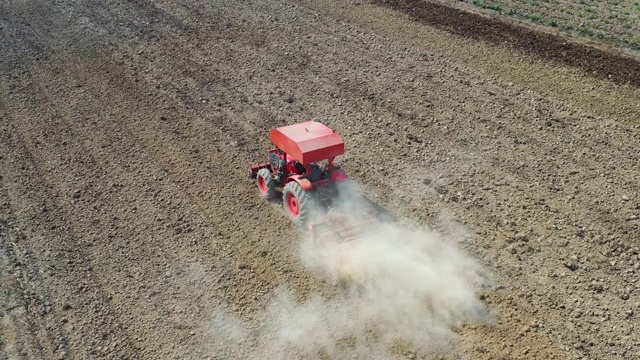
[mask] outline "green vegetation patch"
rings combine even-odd
[[[583,37],[618,47],[630,49],[640,53],[640,46],[638,38],[638,29],[640,29],[640,0],[581,0],[568,2],[533,0],[443,0],[453,5],[461,1],[475,7],[496,12],[520,22],[536,24],[559,30],[570,36]]]
[[[494,2],[486,2],[483,0],[473,0],[473,4],[476,6],[484,9],[488,9],[499,12],[502,10],[502,6],[498,3]]]

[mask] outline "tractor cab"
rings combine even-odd
[[[290,176],[298,175],[306,178],[313,183],[321,180],[328,179],[330,172],[327,164],[320,164],[317,162],[311,162],[305,166],[305,165],[288,154],[277,151],[270,154],[269,158],[272,170],[278,179],[285,179]]]

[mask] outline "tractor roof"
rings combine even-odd
[[[301,123],[272,129],[270,133],[270,139],[274,145],[304,164],[319,161],[344,154],[344,142],[337,132],[318,122],[311,121]]]

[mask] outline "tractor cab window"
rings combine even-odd
[[[294,161],[293,165],[296,174],[301,175],[307,172],[307,169],[304,168],[304,164],[303,166],[299,161]]]
[[[318,163],[314,162],[313,162],[309,164],[310,172],[318,171],[322,171],[322,169]]]
[[[326,178],[328,173],[326,169],[327,169],[327,166],[322,166],[322,165],[315,162],[313,162],[309,164],[309,170],[307,174],[310,180],[310,181],[314,182]]]
[[[313,182],[324,179],[329,178],[328,165],[326,161],[320,162],[310,162],[306,168],[303,164],[296,160],[290,160],[290,161],[287,167],[289,174],[304,175],[306,176]]]

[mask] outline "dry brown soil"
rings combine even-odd
[[[493,284],[479,293],[496,322],[463,325],[454,349],[434,356],[450,359],[640,359],[640,282],[640,128],[640,91],[635,82],[613,81],[573,64],[554,61],[524,49],[451,33],[397,10],[360,1],[212,1],[18,0],[0,2],[0,187],[1,359],[222,359],[243,358],[248,349],[221,346],[213,318],[222,309],[251,327],[277,288],[286,287],[302,302],[314,296],[332,297],[340,290],[302,265],[297,255],[301,236],[278,206],[262,201],[246,168],[264,157],[270,128],[314,117],[339,131],[349,149],[341,163],[372,199],[396,216],[433,228],[462,227],[467,231],[460,246],[493,275]],[[404,348],[398,355],[413,358],[433,357]]]

